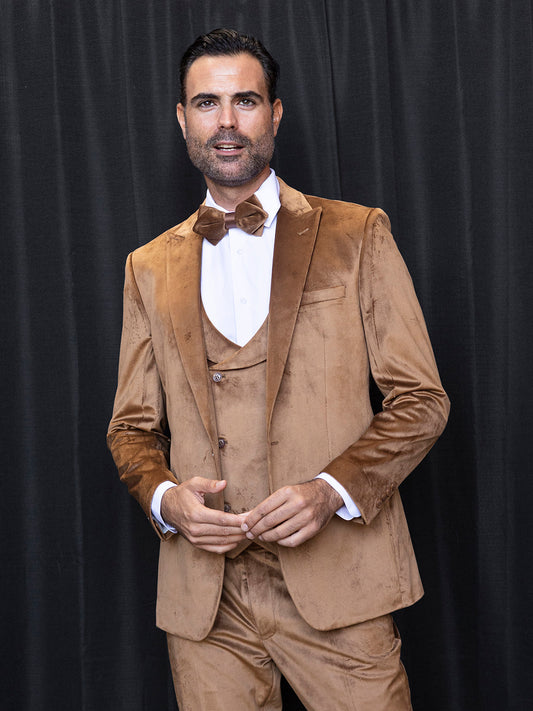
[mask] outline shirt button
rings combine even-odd
[[[247,299],[245,297],[241,297],[240,301],[242,305],[247,303]]]
[[[237,254],[239,255],[242,255],[244,251],[242,248],[240,248],[237,250]]]
[[[224,448],[226,444],[226,440],[223,438],[219,438],[218,441],[218,446],[220,449]]]
[[[221,373],[217,372],[212,375],[212,377],[213,381],[217,383],[221,381],[223,377]]]

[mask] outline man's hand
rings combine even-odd
[[[276,542],[281,546],[295,547],[316,535],[329,521],[334,514],[343,504],[342,497],[323,479],[314,479],[298,485],[283,487],[275,492],[245,515],[241,526],[248,539],[258,538],[267,542]]]
[[[206,507],[204,503],[204,495],[221,492],[226,487],[226,480],[215,480],[199,477],[194,477],[185,482],[166,491],[161,499],[161,515],[166,523],[176,528],[191,544],[200,549],[211,552],[223,554],[233,549],[245,538],[245,534],[242,530],[243,514],[239,515],[224,512]]]

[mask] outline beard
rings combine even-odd
[[[271,161],[275,145],[273,132],[268,132],[259,137],[255,142],[235,131],[220,131],[203,144],[200,139],[189,135],[186,140],[187,149],[191,162],[205,177],[217,184],[227,187],[236,187],[247,183],[260,174]],[[214,153],[214,145],[224,141],[236,143],[246,149],[243,154],[237,155],[230,155],[226,156]]]

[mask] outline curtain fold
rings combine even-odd
[[[97,711],[175,710],[163,634],[154,628],[157,542],[142,513],[120,485],[104,441],[116,383],[124,261],[129,252],[189,215],[203,197],[203,181],[189,162],[175,117],[180,54],[198,34],[225,25],[259,36],[282,66],[280,93],[285,109],[273,165],[286,182],[308,193],[383,207],[391,217],[394,235],[410,269],[426,318],[453,412],[447,430],[430,455],[401,488],[427,594],[420,604],[398,614],[415,711],[525,710],[533,704],[530,573],[532,483],[530,473],[533,268],[530,217],[533,189],[533,14],[530,0],[450,0],[438,4],[411,0],[210,1],[161,0],[154,4],[119,0],[0,0],[2,194],[0,251],[2,307],[1,392],[3,477],[0,510],[2,550],[2,628],[0,694],[2,709],[32,711],[63,708]],[[286,709],[302,708],[289,689],[285,689]]]

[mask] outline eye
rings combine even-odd
[[[197,104],[198,108],[209,108],[213,106],[214,104],[213,100],[209,99],[205,99]]]
[[[248,97],[244,97],[239,100],[239,105],[247,107],[252,106],[254,106],[256,102],[252,99]]]

